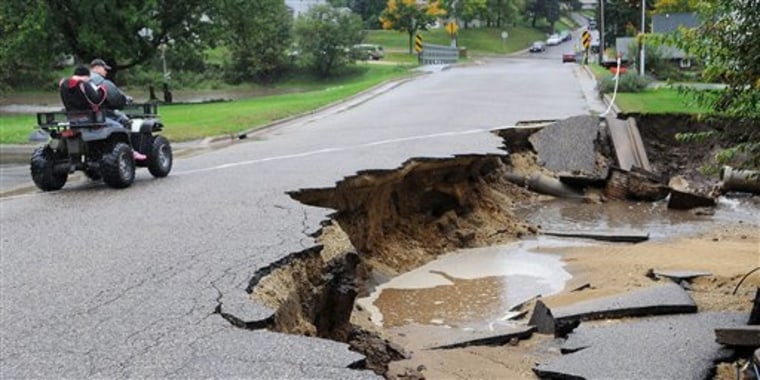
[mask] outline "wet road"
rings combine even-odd
[[[284,192],[307,187],[331,186],[337,181],[362,169],[393,169],[411,157],[443,157],[466,153],[499,153],[500,140],[486,130],[523,120],[561,118],[600,110],[600,104],[586,97],[593,83],[573,65],[561,65],[558,52],[555,59],[538,59],[526,56],[439,71],[414,80],[344,111],[331,110],[296,120],[241,143],[209,153],[177,160],[171,176],[157,181],[141,170],[133,187],[112,191],[100,184],[75,183],[55,193],[34,193],[0,199],[2,296],[0,372],[3,378],[58,377],[78,378],[109,377],[243,377],[247,378],[374,377],[371,372],[346,369],[361,357],[341,343],[311,338],[237,329],[213,311],[221,303],[237,301],[255,270],[315,243],[310,236],[331,211],[304,206],[290,199]],[[272,311],[251,303],[245,312],[262,318]]]

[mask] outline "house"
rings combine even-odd
[[[665,13],[652,15],[652,33],[662,34],[676,32],[679,27],[692,28],[699,26],[699,20],[695,13]],[[664,58],[672,61],[681,67],[686,68],[691,66],[691,61],[689,56],[682,50],[674,46],[668,45],[660,45],[657,48],[659,54]],[[622,37],[616,39],[615,47],[617,53],[622,55],[625,59],[631,60],[635,59],[636,51],[631,52],[630,49],[635,46],[635,38],[631,37]]]
[[[652,16],[652,33],[661,34],[671,33],[677,31],[680,27],[689,28],[695,28],[699,26],[700,22],[695,13],[672,13],[656,14]],[[691,63],[689,56],[682,50],[676,47],[667,45],[659,46],[659,51],[663,58],[678,62],[679,66],[683,68],[690,67]]]
[[[309,8],[315,5],[322,4],[327,4],[326,0],[285,0],[285,4],[291,13],[294,18],[298,17],[302,13],[306,12]]]

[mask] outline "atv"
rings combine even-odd
[[[173,161],[172,151],[169,141],[163,136],[155,134],[163,129],[163,125],[158,118],[158,108],[156,104],[131,104],[123,111],[128,119],[124,126],[106,123],[105,114],[101,111],[85,111],[42,113],[37,114],[38,127],[49,135],[50,139],[47,144],[36,149],[31,158],[31,176],[37,187],[44,191],[60,190],[65,184],[69,175],[77,170],[83,171],[86,176],[93,180],[102,180],[107,185],[113,188],[126,188],[134,182],[136,166],[146,167],[154,177],[166,177],[171,170]],[[135,160],[135,151],[147,157],[143,160]]]

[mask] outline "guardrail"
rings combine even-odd
[[[459,49],[456,47],[445,46],[441,45],[427,44],[423,43],[423,50],[420,57],[420,63],[424,65],[429,64],[441,64],[456,63],[459,56]]]

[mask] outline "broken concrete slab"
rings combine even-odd
[[[516,324],[491,324],[490,328],[476,329],[472,329],[444,326],[422,325],[414,324],[395,329],[394,332],[404,335],[404,331],[408,328],[412,330],[416,336],[424,336],[424,341],[408,342],[403,342],[405,346],[418,349],[448,349],[465,347],[470,346],[487,346],[504,345],[516,338],[521,340],[530,338],[536,327]]]
[[[701,277],[712,276],[711,272],[704,271],[684,270],[658,270],[656,269],[652,272],[655,276],[668,278],[678,283],[682,281],[691,281],[697,277]]]
[[[582,321],[598,319],[684,313],[693,313],[697,312],[697,307],[690,295],[681,287],[672,283],[667,283],[612,296],[580,302],[562,307],[550,308],[538,301],[528,324],[536,326],[539,333],[556,334],[557,328],[566,326],[571,321]],[[543,306],[547,311],[542,310]]]
[[[636,168],[640,168],[648,171],[652,171],[636,122],[636,118],[630,117],[623,120],[612,114],[606,117],[605,121],[616,156],[619,167],[626,171]]]
[[[555,172],[582,173],[587,175],[597,173],[600,169],[597,164],[598,151],[599,119],[593,116],[583,115],[560,120],[546,127],[530,136],[529,140],[540,158],[538,163]]]
[[[718,326],[740,326],[747,315],[738,313],[698,313],[700,314],[651,317],[646,319],[611,325],[585,324],[572,333],[562,347],[563,351],[572,353],[543,361],[532,370],[541,378],[564,379],[699,379],[708,378],[714,369],[714,363],[731,357],[733,350],[717,344],[714,340],[713,329]]]
[[[587,232],[568,232],[546,231],[542,234],[547,235],[561,237],[582,238],[602,241],[615,242],[620,242],[637,243],[645,241],[649,239],[649,233],[632,233],[624,234],[607,232],[609,233],[601,233],[597,232],[593,233]]]
[[[717,204],[715,199],[711,197],[689,192],[672,189],[668,201],[667,207],[670,209],[683,210],[687,210],[695,208],[708,207],[715,207]]]
[[[732,346],[755,347],[760,347],[760,325],[748,325],[746,326],[727,328],[716,328],[715,330],[716,342],[725,345]]]

